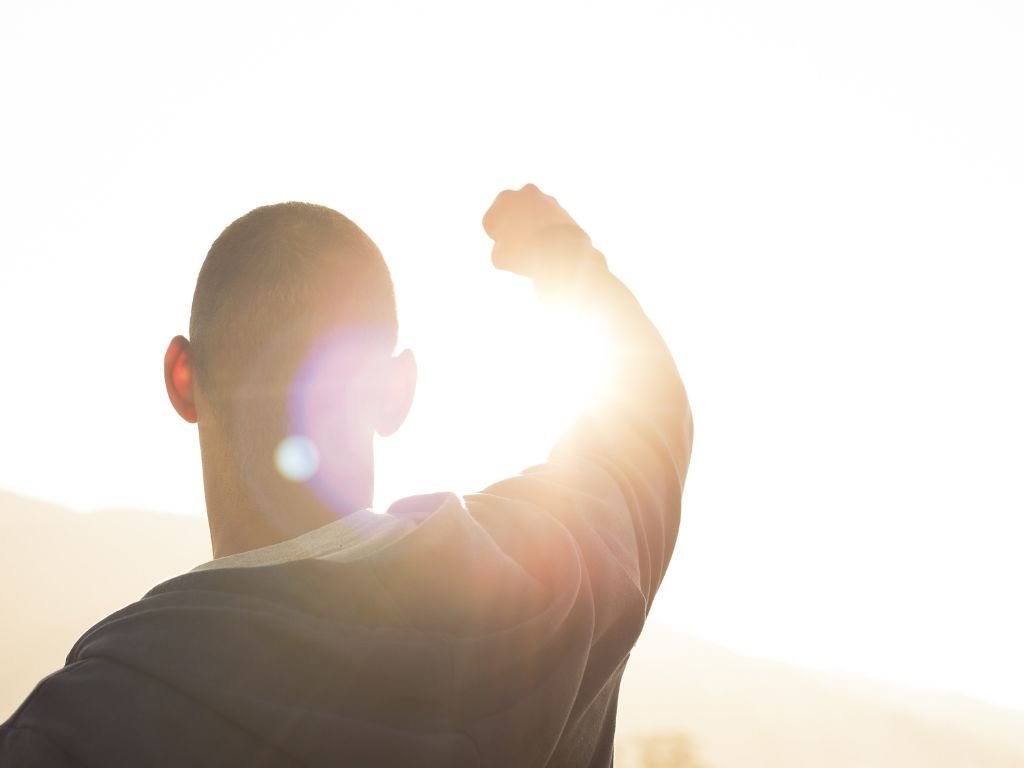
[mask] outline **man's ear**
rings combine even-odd
[[[172,405],[178,414],[188,423],[196,423],[197,417],[195,405],[193,372],[191,362],[189,341],[184,336],[178,335],[172,339],[165,353],[164,362],[164,375],[167,392]]]
[[[382,391],[379,401],[374,426],[377,433],[382,436],[391,435],[399,429],[408,415],[414,396],[417,379],[417,368],[415,358],[411,350],[406,349],[398,355],[391,358],[386,375],[381,383]]]

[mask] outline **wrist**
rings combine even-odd
[[[581,299],[593,293],[595,284],[600,283],[609,273],[604,255],[594,247],[587,233],[574,224],[562,224],[540,230],[531,240],[531,249],[536,256],[531,274],[537,294],[543,299]]]

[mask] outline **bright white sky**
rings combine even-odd
[[[209,244],[227,223],[256,205],[294,198],[329,204],[354,218],[378,242],[394,270],[405,343],[417,352],[423,382],[406,430],[380,444],[379,507],[404,494],[447,489],[470,491],[541,459],[568,413],[541,395],[559,367],[526,284],[492,270],[479,220],[497,190],[533,181],[560,199],[637,293],[673,349],[691,394],[697,430],[679,547],[654,617],[743,651],[969,694],[1024,708],[1024,557],[1022,283],[1024,176],[1024,11],[1010,0],[810,2],[418,3],[280,3],[65,3],[18,0],[0,5],[0,328],[4,341],[0,487],[84,510],[113,506],[203,514],[197,436],[166,404],[161,368],[166,341],[186,329],[194,279]]]

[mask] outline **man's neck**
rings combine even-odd
[[[288,481],[275,471],[246,474],[235,470],[234,456],[211,450],[203,450],[204,487],[213,554],[217,558],[279,543],[328,524],[356,510],[369,508],[373,502],[373,460],[371,447],[366,456],[348,455],[334,462],[321,464],[320,472],[306,482]]]
[[[213,556],[218,558],[273,545],[296,537],[335,521],[342,515],[333,514],[325,508],[299,510],[293,507],[270,519],[266,515],[245,510],[233,509],[225,513],[215,508],[208,508],[208,516]]]

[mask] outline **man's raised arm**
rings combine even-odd
[[[567,301],[596,316],[606,329],[611,343],[610,381],[603,394],[556,444],[547,464],[489,488],[485,493],[537,498],[526,481],[544,481],[557,486],[576,485],[577,495],[569,502],[562,501],[559,514],[569,529],[578,529],[583,519],[592,542],[595,533],[605,557],[610,553],[632,575],[648,606],[665,572],[677,537],[682,490],[689,464],[692,439],[692,419],[686,392],[668,348],[628,288],[608,270],[604,257],[592,244],[589,237],[556,201],[531,184],[519,190],[501,192],[483,219],[484,229],[494,241],[492,258],[496,267],[532,278],[540,298]]]

